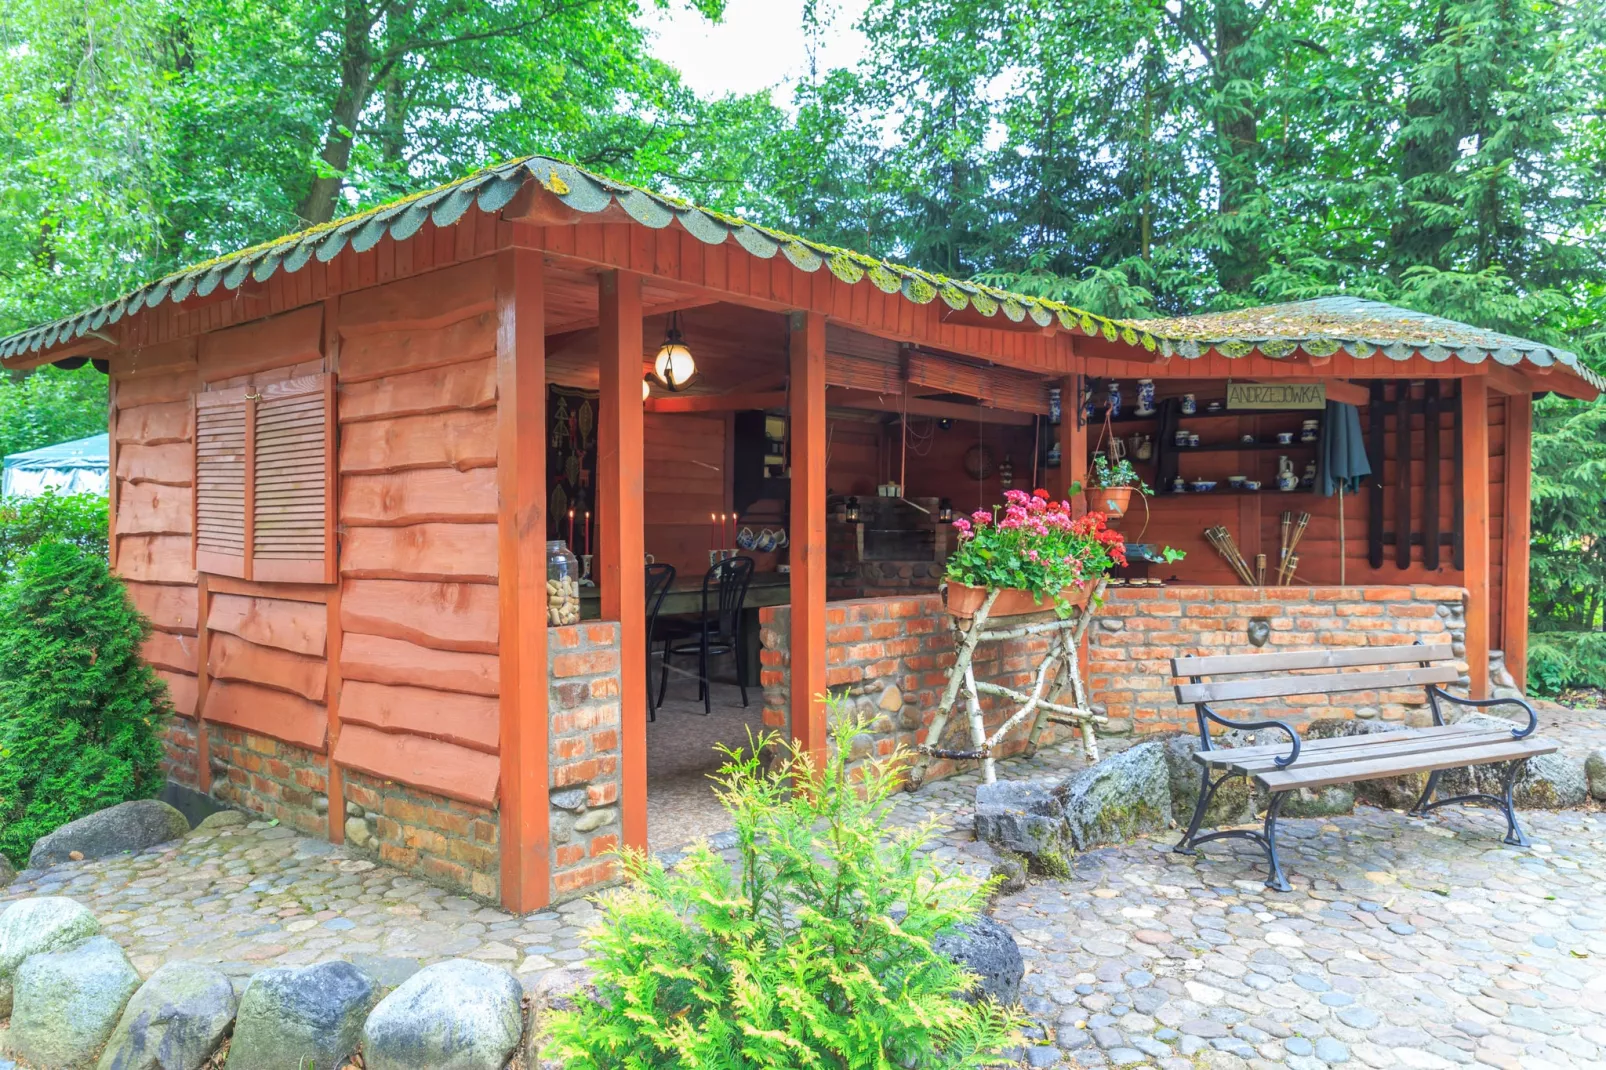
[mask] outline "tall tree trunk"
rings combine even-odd
[[[337,201],[349,165],[358,122],[373,90],[373,62],[369,47],[372,23],[360,8],[348,20],[343,37],[340,84],[320,158],[324,166],[314,178],[297,212],[308,226],[330,221],[334,217]]]
[[[1253,97],[1258,74],[1248,66],[1247,55],[1252,33],[1253,14],[1244,0],[1219,0],[1215,7],[1213,83],[1216,91],[1215,160],[1219,184],[1218,213],[1225,218],[1240,215],[1258,194],[1259,175],[1258,104]],[[1258,233],[1241,222],[1225,227],[1229,246],[1216,256],[1219,284],[1228,292],[1244,292],[1263,269],[1266,254]]]

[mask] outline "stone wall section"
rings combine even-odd
[[[425,878],[461,889],[484,900],[497,901],[500,894],[499,822],[497,810],[414,790],[395,782],[382,780],[348,769],[342,776],[345,808],[345,841],[348,849]]]
[[[621,730],[620,625],[615,622],[594,622],[548,629],[550,698],[549,767],[551,858],[551,895],[553,903],[574,898],[592,887],[613,880],[617,871],[616,853],[621,841]]]
[[[1106,731],[1156,732],[1195,728],[1192,708],[1177,705],[1168,659],[1179,656],[1242,654],[1334,647],[1385,646],[1450,642],[1465,675],[1465,590],[1456,586],[1250,587],[1133,589],[1113,592],[1090,632],[1088,676],[1093,698],[1110,719]],[[1432,723],[1422,687],[1392,691],[1367,691],[1245,702],[1217,709],[1225,716],[1285,719],[1299,727],[1316,718],[1369,718],[1416,726]],[[1258,649],[1249,640],[1250,623],[1258,618],[1270,625],[1267,643]]]
[[[274,819],[305,834],[322,838],[327,838],[327,757],[293,744],[219,724],[207,723],[213,797],[232,806]]]

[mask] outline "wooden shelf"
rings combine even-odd
[[[1295,442],[1287,444],[1258,442],[1253,444],[1235,443],[1202,445],[1195,447],[1172,447],[1174,454],[1180,456],[1194,453],[1217,452],[1241,452],[1265,450],[1289,450],[1298,448],[1313,449],[1320,443],[1316,442]]]
[[[1290,491],[1282,491],[1275,488],[1264,488],[1257,490],[1242,490],[1229,487],[1222,487],[1214,490],[1201,492],[1191,490],[1183,492],[1177,492],[1169,489],[1161,490],[1157,489],[1153,497],[1179,497],[1198,498],[1224,496],[1265,496],[1290,497],[1308,496],[1317,493],[1313,488],[1300,488]]]

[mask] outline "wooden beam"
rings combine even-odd
[[[500,875],[502,904],[518,914],[537,909],[550,901],[548,766],[548,674],[545,536],[546,529],[546,443],[543,263],[539,252],[509,248],[497,254],[498,485],[500,729]]]
[[[196,781],[198,790],[204,794],[211,794],[210,743],[206,726],[205,713],[209,684],[209,636],[208,619],[210,608],[209,576],[199,572],[197,579],[196,703],[195,708],[196,758]]]
[[[1464,505],[1464,585],[1469,593],[1466,615],[1465,647],[1470,679],[1470,698],[1488,698],[1488,669],[1490,642],[1490,503],[1489,482],[1488,381],[1486,377],[1474,376],[1461,379],[1461,480],[1460,495]]]
[[[1532,395],[1534,387],[1527,377],[1515,368],[1498,364],[1491,360],[1486,360],[1479,368],[1493,390],[1503,395]]]
[[[784,390],[774,392],[701,395],[655,395],[645,401],[645,410],[656,413],[699,413],[728,412],[785,407],[789,398]],[[632,382],[638,404],[640,400],[639,380],[633,378]]]
[[[824,768],[828,734],[826,709],[822,700],[827,688],[826,655],[826,452],[825,317],[815,312],[793,312],[790,317],[790,451],[792,466],[790,509],[791,523],[790,562],[790,703],[792,735],[801,747],[813,755],[818,767]]]
[[[623,845],[647,850],[647,781],[646,777],[647,657],[643,495],[644,421],[638,368],[642,349],[641,276],[627,272],[607,271],[598,276],[598,295],[600,322],[597,534],[601,619],[620,622],[621,692],[621,746]]]
[[[1528,610],[1530,579],[1531,496],[1533,403],[1531,395],[1525,393],[1507,397],[1504,515],[1502,578],[1503,611],[1501,644],[1507,666],[1520,689],[1526,690],[1526,661],[1528,645]]]
[[[644,305],[641,312],[644,318],[716,304],[722,300],[716,295],[705,291],[685,293],[649,306]],[[600,320],[592,316],[551,324],[549,328],[553,336],[563,336],[579,334],[599,328]]]
[[[1534,392],[1553,392],[1562,396],[1578,400],[1592,401],[1600,397],[1601,392],[1579,376],[1569,371],[1549,370],[1530,376]]]
[[[911,397],[905,401],[900,395],[880,394],[873,391],[832,387],[827,390],[826,400],[830,407],[894,413],[906,413],[924,417],[945,418],[990,424],[1029,427],[1035,418],[1032,414],[1023,413],[977,405],[976,406]]]
[[[345,830],[345,808],[342,769],[334,759],[341,732],[340,706],[342,686],[341,664],[343,637],[341,614],[341,586],[336,552],[331,550],[325,553],[328,572],[325,661],[327,666],[326,698],[327,738],[326,816],[330,843],[343,845]],[[340,298],[336,296],[325,299],[321,325],[325,372],[338,374],[341,337],[338,329]],[[338,524],[339,478],[336,450],[326,450],[325,493],[326,524]],[[329,408],[327,425],[332,436],[337,426],[334,395],[330,392],[326,397]],[[326,540],[326,547],[337,547],[339,535]]]
[[[1056,430],[1061,454],[1061,461],[1054,489],[1056,493],[1072,501],[1073,514],[1080,515],[1085,511],[1085,499],[1079,494],[1073,495],[1073,484],[1079,482],[1087,467],[1087,425],[1078,426],[1078,418],[1081,411],[1079,392],[1080,376],[1067,376],[1058,382],[1061,393],[1061,422]]]

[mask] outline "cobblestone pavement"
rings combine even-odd
[[[1491,810],[1447,808],[1426,821],[1362,807],[1352,816],[1281,823],[1292,894],[1266,891],[1261,857],[1235,845],[1208,844],[1197,859],[1168,853],[1173,833],[1082,854],[1068,880],[1043,880],[997,902],[994,915],[1016,933],[1029,966],[1022,997],[1034,1024],[1023,1057],[1029,1066],[1274,1067],[1606,1067],[1606,898],[1598,890],[1606,865],[1606,814],[1578,811],[1521,815],[1535,847],[1517,850],[1500,844],[1501,822]],[[169,957],[212,960],[241,982],[258,968],[340,957],[358,962],[390,986],[429,961],[458,955],[503,964],[528,984],[552,966],[584,958],[580,932],[596,913],[586,902],[520,917],[462,898],[280,827],[255,824],[210,832],[134,857],[64,865],[24,876],[0,894],[0,903],[31,894],[69,894],[92,908],[146,976]],[[936,855],[982,873],[988,867],[970,833],[975,776],[969,773],[897,798],[892,819],[901,824],[934,819]],[[1068,745],[999,766],[1004,777],[1046,776],[1079,765],[1078,749]]]

